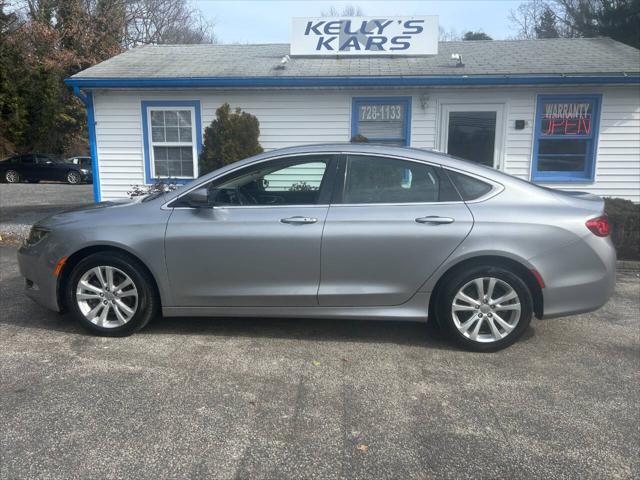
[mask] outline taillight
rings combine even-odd
[[[586,226],[591,232],[597,236],[601,237],[605,237],[609,235],[611,230],[610,224],[607,216],[605,215],[599,217],[591,219],[586,222]]]

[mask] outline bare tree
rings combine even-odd
[[[118,0],[125,2],[127,19],[124,43],[126,48],[138,45],[147,44],[190,43],[214,43],[216,39],[213,33],[213,24],[202,16],[201,12],[188,4],[186,0]]]
[[[544,0],[532,0],[520,4],[515,10],[511,10],[508,18],[512,25],[512,29],[516,31],[515,37],[519,39],[532,39],[537,38],[536,31],[536,26],[540,24],[544,11],[549,8],[548,2]]]
[[[123,49],[145,44],[190,43],[215,43],[216,38],[213,32],[213,23],[205,18],[199,10],[186,0],[14,0],[16,10],[29,20],[49,25],[60,30],[59,25],[61,20],[78,23],[86,22],[83,27],[86,31],[93,29],[108,31],[109,36],[119,36],[118,41]]]
[[[321,16],[326,17],[357,17],[365,15],[364,10],[359,6],[350,4],[345,6],[340,10],[332,5],[328,10],[321,13]]]
[[[21,19],[19,13],[13,7],[11,3],[5,0],[0,0],[0,41],[7,35],[11,32],[18,28],[21,23]]]
[[[460,34],[453,28],[447,30],[443,27],[439,25],[439,41],[445,42],[448,41],[460,41],[462,38]]]
[[[637,48],[640,47],[640,36],[637,31],[640,23],[640,0],[529,0],[518,7],[515,11],[511,10],[510,20],[518,38],[594,37],[599,36],[607,36]]]

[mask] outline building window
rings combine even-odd
[[[142,102],[143,131],[145,151],[146,182],[151,183],[156,180],[169,179],[179,182],[185,182],[198,176],[198,157],[201,147],[200,111],[199,102],[189,101],[159,102]]]
[[[411,97],[374,97],[372,98],[354,98],[352,105],[352,122],[351,137],[359,135],[366,137],[369,142],[381,143],[395,145],[408,146],[410,141],[410,119]]]
[[[542,182],[588,182],[594,180],[595,164],[601,97],[592,95],[570,95],[552,96],[542,95],[538,97],[536,113],[534,148],[532,168],[532,180]]]

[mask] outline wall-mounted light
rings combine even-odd
[[[451,57],[452,60],[456,60],[457,62],[455,66],[458,67],[464,67],[464,63],[462,62],[462,58],[461,54],[457,53],[453,53],[452,52]]]

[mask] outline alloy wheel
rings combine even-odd
[[[451,309],[451,313],[455,326],[462,335],[473,341],[484,343],[496,342],[505,338],[516,328],[521,316],[521,306],[519,297],[513,287],[503,280],[493,277],[479,277],[465,284],[454,297]]]
[[[19,175],[16,171],[10,170],[8,170],[5,175],[5,178],[8,183],[17,183],[19,180]]]
[[[72,184],[76,184],[80,182],[80,177],[78,173],[74,171],[72,171],[68,173],[67,178],[68,183]]]
[[[138,291],[131,277],[121,270],[111,266],[96,266],[84,273],[78,282],[76,290],[76,300],[78,308],[87,320],[100,327],[107,328],[116,328],[128,323],[136,313],[138,305]]]

